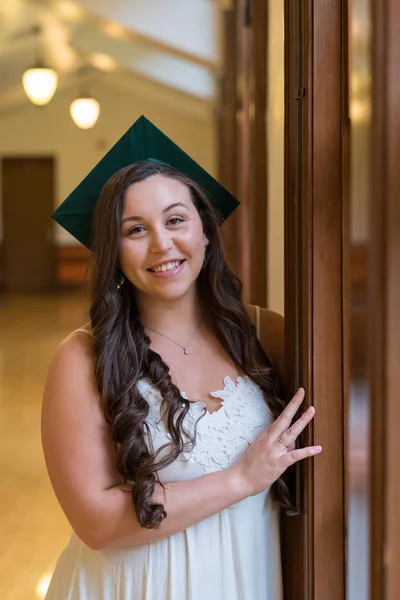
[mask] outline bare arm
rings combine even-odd
[[[158,483],[153,497],[154,501],[163,503],[168,516],[161,523],[157,529],[148,529],[141,527],[136,518],[132,503],[131,497],[121,489],[127,486],[118,486],[104,492],[99,509],[93,516],[97,532],[90,546],[96,548],[130,546],[161,540],[185,529],[223,510],[247,496],[241,483],[239,475],[231,468],[208,474],[189,481],[169,483],[165,485],[165,495]],[[102,522],[101,531],[97,529]]]
[[[217,513],[247,496],[246,488],[234,469],[228,469],[200,477],[193,480],[166,484],[165,497],[160,485],[156,485],[154,501],[164,503],[168,515],[159,528],[151,530],[141,527],[136,518],[130,495],[122,490],[128,488],[122,481],[115,467],[116,456],[108,425],[103,415],[93,373],[93,363],[89,338],[85,333],[74,333],[60,346],[51,364],[45,388],[42,413],[42,439],[47,468],[56,495],[72,527],[80,538],[89,546],[95,549],[118,546],[141,544],[165,538]]]

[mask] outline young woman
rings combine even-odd
[[[273,363],[281,368],[283,359],[282,318],[275,313],[242,304],[239,283],[225,262],[214,211],[200,185],[170,166],[144,160],[121,169],[107,182],[96,204],[93,225],[93,282],[89,324],[69,335],[58,348],[50,367],[43,400],[42,437],[48,472],[58,500],[74,531],[70,543],[59,558],[48,593],[47,600],[282,600],[282,588],[279,534],[279,506],[288,504],[288,493],[281,475],[292,463],[319,453],[320,446],[295,450],[295,439],[315,415],[312,407],[292,424],[305,395],[301,388],[286,407],[279,396],[279,375]]]

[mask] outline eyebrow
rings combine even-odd
[[[164,209],[162,210],[163,214],[166,213],[172,209],[176,207],[182,207],[188,210],[190,210],[188,206],[183,203],[179,202],[170,205]],[[145,220],[145,218],[141,216],[131,216],[123,218],[121,224],[122,224],[128,221],[141,221]]]

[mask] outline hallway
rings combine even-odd
[[[40,432],[40,411],[44,381],[52,354],[59,342],[72,330],[85,322],[86,304],[82,292],[72,294],[49,296],[8,296],[0,298],[0,459],[1,468],[0,489],[0,538],[3,546],[0,552],[0,600],[36,600],[44,597],[56,559],[69,539],[70,527],[58,505],[47,476],[41,447]]]

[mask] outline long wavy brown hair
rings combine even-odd
[[[190,406],[188,401],[184,401],[179,390],[172,381],[169,368],[160,355],[150,349],[150,340],[143,327],[135,298],[135,288],[128,280],[117,290],[116,279],[120,276],[119,255],[120,232],[125,192],[133,184],[158,174],[178,180],[188,187],[193,202],[201,218],[204,233],[209,241],[206,264],[198,276],[197,288],[201,304],[210,316],[218,340],[239,369],[246,374],[261,388],[271,413],[277,418],[285,404],[281,397],[281,382],[277,372],[262,349],[241,298],[241,284],[226,263],[219,232],[219,218],[200,186],[171,167],[146,161],[127,166],[116,173],[106,184],[96,205],[93,222],[91,305],[90,309],[96,381],[103,400],[104,414],[110,425],[117,453],[117,469],[127,483],[131,483],[132,500],[139,523],[144,527],[156,528],[167,515],[163,504],[153,502],[154,486],[159,481],[158,472],[173,462],[188,445],[195,442],[184,429],[183,423]],[[138,380],[146,378],[159,389],[162,397],[161,410],[166,427],[171,437],[171,442],[157,451],[152,450],[150,434],[146,421],[149,413],[149,404],[138,388]],[[282,477],[271,486],[272,497],[286,508],[290,508],[290,498],[286,481]]]

